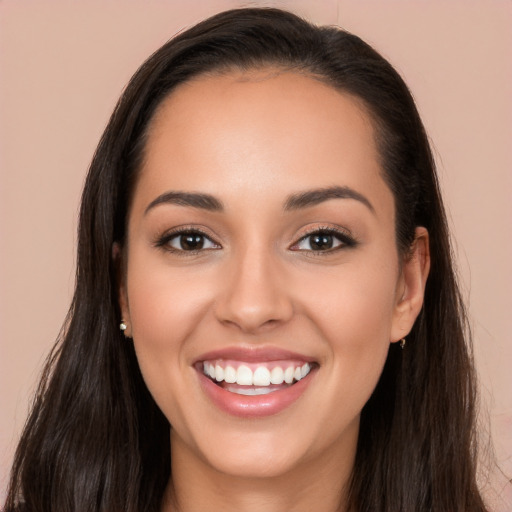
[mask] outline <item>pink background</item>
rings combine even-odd
[[[492,431],[497,459],[509,479],[512,475],[512,271],[512,204],[512,2],[508,0],[344,0],[248,2],[212,0],[180,1],[175,0],[37,1],[0,0],[0,503],[3,497],[12,456],[41,367],[65,316],[73,289],[77,206],[86,169],[115,102],[132,73],[146,57],[180,29],[225,8],[252,5],[276,5],[293,10],[321,24],[337,24],[360,35],[391,60],[411,87],[434,147],[450,219],[456,239],[455,248],[475,336],[475,353],[482,391],[482,431]],[[502,493],[503,478],[495,473],[492,478],[496,495]],[[505,504],[495,504],[495,510],[506,510]]]

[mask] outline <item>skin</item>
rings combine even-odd
[[[164,510],[283,511],[343,511],[344,488],[353,466],[361,411],[380,377],[390,344],[407,336],[421,308],[429,263],[427,231],[418,227],[411,257],[403,258],[396,252],[394,199],[382,176],[369,115],[357,100],[307,76],[293,72],[262,70],[201,77],[179,87],[163,102],[151,123],[145,158],[129,215],[127,244],[120,253],[126,273],[120,289],[120,304],[147,386],[172,425],[171,437],[173,482],[169,484]],[[236,417],[219,410],[202,392],[193,362],[205,352],[234,345],[246,347],[269,346],[295,351],[315,360],[319,365],[302,397],[276,415],[250,419]],[[333,198],[305,208],[286,210],[282,207],[291,194],[334,186],[348,187],[365,197],[370,206],[354,198]],[[223,212],[163,202],[147,209],[158,196],[170,191],[210,194],[223,203]],[[203,251],[182,251],[177,237],[158,247],[158,240],[178,225],[202,230],[207,236]],[[321,228],[337,229],[356,240],[353,246],[335,241],[336,249],[312,252],[308,233]]]

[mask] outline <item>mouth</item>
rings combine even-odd
[[[203,374],[216,384],[228,392],[248,396],[265,395],[285,389],[304,379],[310,372],[314,363],[295,361],[279,361],[260,363],[251,363],[220,359],[206,361],[202,363]]]
[[[195,366],[202,388],[209,399],[223,411],[236,416],[247,417],[259,417],[276,414],[289,406],[304,394],[319,366],[316,362],[293,356],[269,360],[271,357],[262,357],[259,362],[253,354],[231,359],[220,357],[216,354],[196,362]]]

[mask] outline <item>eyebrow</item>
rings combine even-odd
[[[314,189],[290,195],[286,200],[284,204],[284,211],[291,211],[311,207],[332,199],[351,199],[359,201],[364,205],[373,213],[375,213],[375,209],[369,200],[363,195],[349,187],[334,186],[334,187]],[[200,193],[173,191],[169,191],[162,194],[152,201],[147,207],[144,214],[146,214],[153,208],[161,204],[172,204],[180,206],[186,206],[216,212],[222,212],[225,208],[220,200],[209,194]]]
[[[170,191],[160,195],[147,206],[144,213],[146,214],[153,208],[161,204],[172,204],[180,206],[186,206],[210,211],[219,212],[224,210],[223,205],[221,201],[214,197],[208,194],[187,192]]]
[[[326,201],[333,199],[352,199],[358,201],[367,207],[371,212],[375,214],[375,210],[372,204],[365,196],[349,187],[333,186],[334,187],[315,189],[291,195],[287,199],[284,206],[285,211],[296,210],[311,207]]]

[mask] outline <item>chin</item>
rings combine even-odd
[[[245,479],[260,479],[279,478],[289,473],[301,463],[296,458],[297,453],[293,458],[288,454],[271,453],[266,449],[259,449],[259,448],[243,454],[238,454],[232,453],[221,458],[215,457],[215,460],[209,461],[215,471],[234,477]]]
[[[197,459],[205,462],[213,471],[234,477],[245,478],[276,478],[284,475],[301,465],[307,455],[306,447],[310,444],[305,437],[303,432],[296,431],[295,435],[290,433],[288,429],[281,429],[269,426],[265,429],[254,430],[255,424],[249,421],[242,428],[234,429],[220,429],[212,428],[207,436],[197,435],[197,445],[193,439],[189,439],[188,447],[194,452]]]

